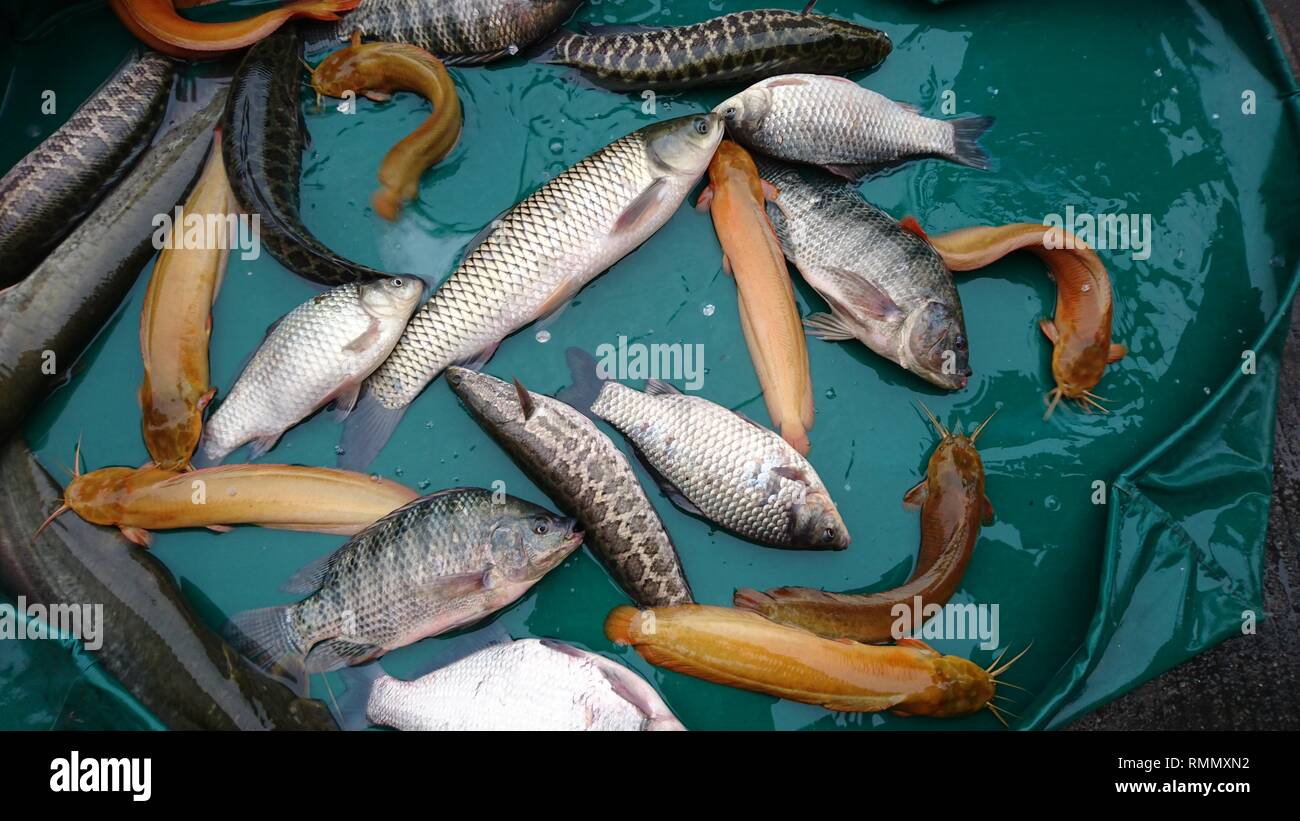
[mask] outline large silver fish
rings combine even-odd
[[[778,195],[766,207],[784,251],[810,285],[826,300],[832,311],[804,318],[810,333],[825,340],[858,339],[871,350],[940,387],[952,390],[963,388],[971,371],[963,311],[952,275],[936,251],[915,230],[909,230],[864,199],[853,185],[819,172],[806,173],[782,162],[759,158],[759,173],[778,190]]]
[[[808,74],[788,74],[763,80],[719,104],[714,110],[725,118],[728,132],[741,143],[773,157],[820,165],[835,173],[851,179],[916,158],[936,157],[980,169],[990,167],[989,157],[976,140],[993,124],[993,117],[975,117],[952,120],[933,119],[920,114],[915,107],[890,100],[843,77]]]
[[[205,425],[201,452],[205,464],[216,464],[244,443],[254,442],[249,455],[252,460],[268,451],[285,431],[330,401],[335,401],[343,414],[352,408],[363,380],[380,365],[392,350],[423,293],[423,282],[415,277],[395,277],[358,284],[346,284],[316,296],[289,312],[272,327],[229,393]]]
[[[586,535],[586,541],[627,594],[643,606],[664,606],[694,602],[676,550],[651,502],[647,498],[624,453],[584,414],[560,401],[467,369],[454,367],[447,371],[448,382],[473,416],[565,513],[574,514]]]
[[[751,541],[782,548],[828,550],[848,547],[850,536],[828,492],[810,463],[780,436],[736,412],[698,396],[684,395],[663,381],[649,380],[643,393],[613,381],[599,383],[593,360],[582,352],[570,348],[569,359],[575,381],[559,396],[581,406],[585,405],[624,434],[656,476],[668,497],[684,510],[715,523]]]
[[[247,611],[234,615],[226,629],[230,642],[252,661],[302,692],[306,689],[306,675],[363,663],[399,647],[470,624],[513,603],[578,547],[583,538],[574,521],[522,500],[476,488],[459,488],[423,497],[377,521],[334,553],[304,568],[285,585],[286,592],[312,594],[296,604]]]
[[[549,639],[524,639],[491,645],[412,681],[401,681],[372,669],[369,678],[360,669],[348,672],[348,691],[338,704],[346,718],[354,713],[366,723],[410,731],[445,730],[510,731],[628,731],[685,729],[651,685],[633,671],[600,655]]]
[[[458,267],[414,316],[390,357],[368,380],[357,408],[346,423],[339,464],[356,470],[366,467],[382,447],[408,407],[425,386],[451,364],[485,363],[502,339],[531,322],[564,306],[582,287],[646,240],[669,219],[705,170],[724,132],[718,114],[688,116],[650,125],[620,139],[566,170],[492,223]]]
[[[484,63],[514,54],[555,29],[581,5],[582,0],[363,0],[359,6],[336,23],[307,27],[306,46],[308,53],[349,40],[355,32],[365,41],[376,40],[414,44],[441,57],[445,63],[468,65]]]

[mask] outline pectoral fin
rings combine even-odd
[[[1127,349],[1125,345],[1116,343],[1111,345],[1108,353],[1107,364],[1110,364],[1120,360],[1127,354]]]
[[[904,508],[911,510],[919,509],[923,504],[928,494],[928,483],[927,479],[923,479],[905,493],[903,499]]]
[[[664,178],[657,179],[626,208],[615,223],[611,232],[613,236],[634,232],[643,227],[654,218],[660,206],[664,204],[668,195],[668,186]]]

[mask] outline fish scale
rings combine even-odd
[[[892,47],[889,37],[882,31],[819,15],[772,9],[740,11],[690,25],[602,33],[599,26],[584,34],[561,32],[545,58],[548,62],[572,66],[590,74],[596,82],[615,88],[680,88],[753,79],[774,73],[805,71],[836,73],[874,68],[888,55]]]
[[[643,393],[611,381],[602,388],[591,410],[625,434],[654,468],[709,520],[750,540],[781,547],[813,547],[801,538],[798,513],[805,508],[835,530],[836,545],[828,542],[820,547],[846,546],[848,536],[825,488],[810,463],[779,436],[728,409],[700,397],[671,393]]]
[[[561,508],[577,517],[589,544],[624,590],[642,606],[656,606],[694,601],[674,545],[621,450],[583,414],[562,401],[528,391],[531,409],[526,417],[516,387],[493,377],[454,367],[448,374],[448,381],[473,416],[512,456],[528,474]]]

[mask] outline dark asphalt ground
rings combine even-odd
[[[1255,635],[1231,639],[1170,671],[1070,725],[1070,729],[1139,730],[1233,730],[1300,729],[1300,589],[1300,472],[1300,304],[1298,300],[1292,311],[1278,400],[1273,492],[1264,573],[1264,605],[1266,616]],[[1267,3],[1277,32],[1300,80],[1300,0],[1275,0]]]

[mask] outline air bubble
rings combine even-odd
[[[716,308],[714,304],[709,303],[704,305],[702,309],[702,314],[707,317],[714,315]]]
[[[1050,511],[1055,511],[1059,510],[1061,506],[1058,498],[1054,496],[1048,496],[1044,501],[1044,507]]]
[[[551,336],[550,332],[544,329],[538,331],[535,336],[537,341],[544,344],[550,340]]]

